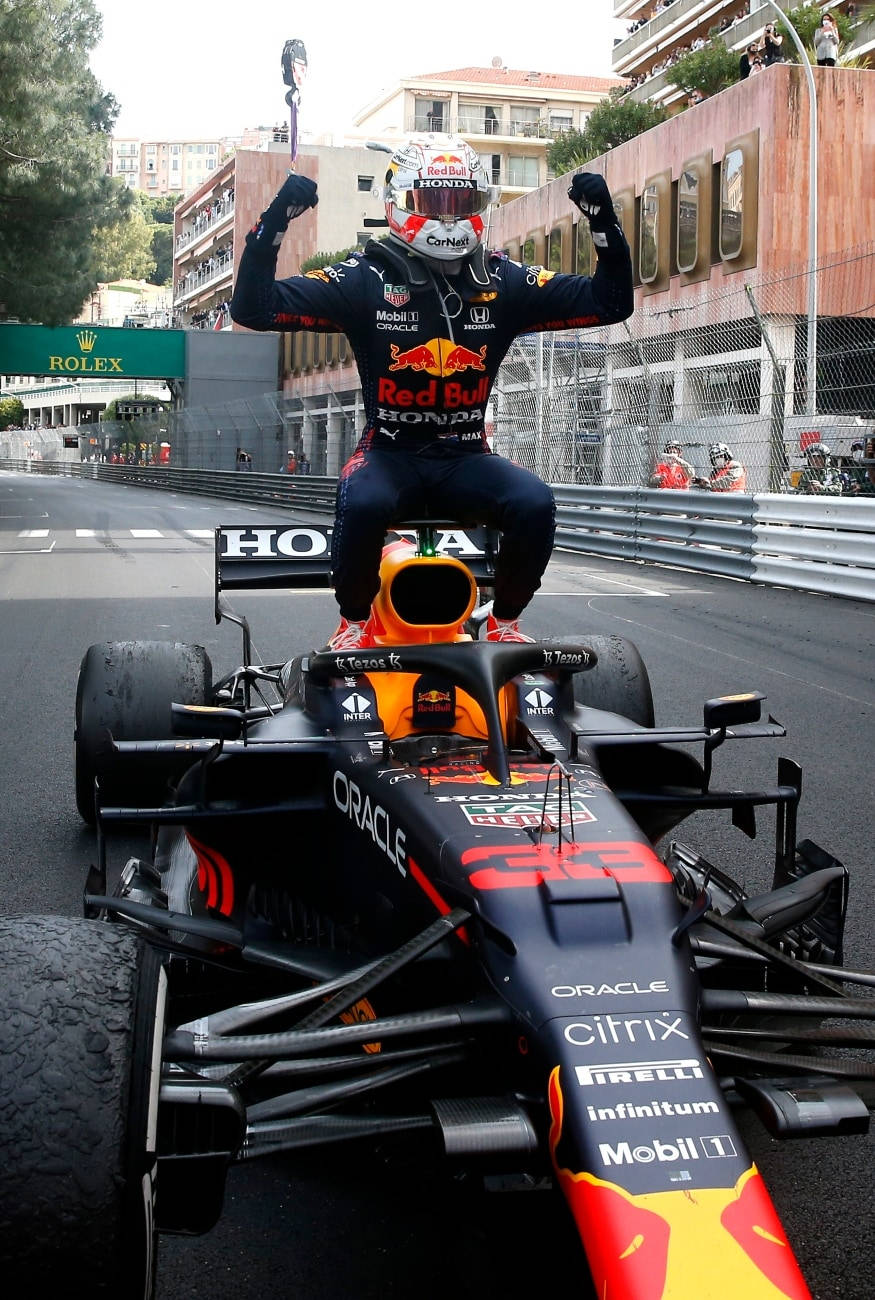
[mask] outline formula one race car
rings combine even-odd
[[[725,740],[783,735],[755,692],[707,701],[701,728],[656,727],[647,672],[634,645],[613,636],[503,645],[477,640],[477,591],[490,585],[494,539],[487,532],[416,522],[386,547],[374,613],[378,645],[358,652],[311,652],[278,665],[252,665],[248,624],[226,606],[228,589],[327,585],[328,529],[223,527],[216,534],[216,614],[241,624],[245,664],[215,684],[202,647],[159,642],[95,644],[83,657],[76,702],[76,793],[82,816],[97,827],[98,854],[85,891],[86,919],[35,917],[5,919],[0,967],[5,1156],[0,1177],[0,1252],[7,1284],[57,1283],[118,1299],[151,1294],[158,1233],[207,1231],[220,1217],[226,1170],[234,1161],[348,1141],[362,1158],[378,1142],[437,1148],[472,1177],[551,1181],[566,1199],[599,1298],[803,1297],[809,1293],[764,1184],[742,1141],[734,1112],[751,1107],[778,1138],[865,1132],[873,1066],[846,1050],[870,1044],[875,999],[847,991],[875,977],[841,967],[848,873],[837,859],[795,833],[802,774],[781,758],[774,786],[745,792],[712,788],[712,756]],[[774,888],[756,898],[671,835],[695,811],[722,808],[751,836],[757,805],[776,806]],[[126,820],[154,826],[152,859],[131,859],[108,895],[105,827]]]

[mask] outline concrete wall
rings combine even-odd
[[[279,335],[192,330],[186,332],[186,379],[185,408],[223,403],[276,392],[279,388]]]

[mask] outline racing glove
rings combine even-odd
[[[246,236],[246,244],[257,252],[278,249],[290,221],[302,215],[305,211],[318,203],[317,185],[307,177],[292,173],[287,178],[276,197],[261,215],[259,220]]]
[[[597,173],[581,172],[574,175],[568,194],[571,200],[587,218],[593,231],[606,231],[616,223],[616,218],[609,189],[603,177]]]

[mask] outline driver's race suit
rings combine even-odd
[[[250,329],[340,331],[349,339],[360,373],[365,421],[358,447],[340,475],[332,547],[333,582],[342,615],[364,620],[379,585],[379,560],[386,530],[403,520],[426,516],[483,524],[503,530],[495,581],[495,610],[503,617],[516,617],[537,589],[552,549],[554,517],[553,493],[541,479],[505,458],[491,454],[486,439],[486,402],[501,362],[517,334],[610,324],[627,318],[633,310],[632,268],[628,245],[618,224],[597,241],[598,266],[593,277],[561,274],[512,262],[505,254],[478,248],[455,275],[445,275],[440,262],[420,259],[392,240],[370,240],[365,249],[334,265],[282,280],[274,279],[277,249],[248,237],[231,302],[231,318]]]

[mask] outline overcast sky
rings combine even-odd
[[[103,17],[103,37],[92,53],[91,66],[105,90],[112,92],[122,107],[115,134],[122,136],[164,138],[216,137],[239,134],[245,126],[272,125],[286,117],[280,58],[285,39],[300,38],[308,50],[309,71],[301,103],[301,129],[342,135],[360,109],[403,77],[467,66],[488,67],[497,56],[510,68],[580,75],[610,76],[613,38],[625,34],[627,24],[613,21],[613,0],[578,0],[541,9],[505,7],[474,2],[416,5],[407,0],[371,6],[358,0],[310,0],[309,4],[291,5],[285,0],[215,0],[205,4],[186,0],[94,0]]]

